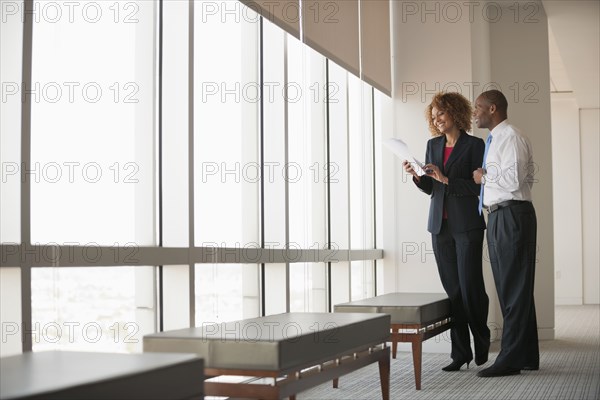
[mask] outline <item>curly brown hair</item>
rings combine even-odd
[[[449,114],[454,121],[459,130],[471,131],[472,123],[472,108],[471,104],[462,94],[454,92],[447,93],[441,92],[435,95],[425,111],[425,117],[429,126],[429,130],[433,136],[440,136],[442,134],[433,123],[432,114],[432,110],[434,107]]]

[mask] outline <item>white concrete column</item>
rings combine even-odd
[[[547,18],[541,4],[533,2],[519,3],[519,9],[515,8],[517,3],[502,3],[501,13],[502,17],[490,22],[491,78],[504,91],[509,103],[508,115],[510,121],[519,128],[530,138],[533,148],[533,156],[537,169],[535,174],[536,182],[533,188],[533,201],[538,220],[537,241],[538,252],[537,257],[535,292],[538,328],[540,339],[554,339],[554,246],[552,174],[552,154],[548,27]]]
[[[537,173],[538,182],[534,189],[534,202],[538,216],[538,266],[536,274],[536,299],[541,339],[554,338],[554,270],[551,142],[547,20],[540,3],[535,2],[502,4],[498,2],[478,3],[393,1],[392,5],[393,35],[394,131],[387,134],[405,140],[417,158],[424,158],[426,142],[430,138],[424,112],[434,93],[441,91],[459,91],[472,101],[483,91],[495,88],[503,90],[509,101],[509,119],[523,130],[532,140],[535,161],[540,167]],[[384,184],[393,187],[393,204],[384,203],[384,215],[393,215],[394,219],[384,218],[386,247],[386,276],[396,278],[392,290],[411,292],[443,292],[432,250],[430,234],[426,231],[429,198],[415,188],[410,178],[403,173],[400,160],[384,154],[384,165],[390,165],[395,174],[383,174]],[[491,334],[499,339],[502,320],[489,263],[484,259],[484,274],[490,302],[489,326],[499,328]],[[477,130],[473,134],[483,137],[488,133]],[[392,291],[390,282],[386,282],[386,292]],[[390,266],[388,254],[396,261]]]

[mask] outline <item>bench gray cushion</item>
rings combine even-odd
[[[196,356],[188,354],[113,354],[101,353],[48,351],[50,352],[26,353],[0,359],[0,399],[7,399],[178,399],[203,398],[203,361]]]
[[[424,324],[431,323],[450,316],[450,302],[446,294],[434,293],[391,293],[366,299],[335,305],[334,312],[362,312],[385,313],[391,315],[391,324]]]
[[[272,371],[289,371],[298,366],[315,365],[335,358],[347,353],[385,342],[389,334],[390,316],[385,314],[350,313],[346,314],[324,313],[287,313],[218,324],[208,324],[202,327],[189,328],[158,333],[144,336],[144,352],[158,351],[196,353],[204,359],[206,368],[261,370]]]

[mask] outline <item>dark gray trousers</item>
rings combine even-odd
[[[485,289],[482,271],[482,249],[484,232],[482,228],[465,232],[452,233],[448,226],[448,222],[444,220],[439,234],[432,234],[432,244],[442,284],[451,302],[452,319],[451,338],[452,345],[451,358],[456,361],[469,361],[473,359],[473,354],[470,344],[469,327],[474,339],[475,354],[481,357],[487,354],[490,342],[490,333],[487,323],[489,301]]]
[[[504,322],[502,335],[501,350],[494,365],[517,368],[539,366],[539,352],[536,314],[534,300],[534,284],[535,276],[537,221],[534,206],[529,202],[525,202],[500,209],[489,214],[487,238],[491,264]]]

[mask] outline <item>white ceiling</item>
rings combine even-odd
[[[580,108],[600,108],[600,0],[542,0],[548,18],[550,34],[550,63],[551,87],[552,91],[565,92],[572,91],[575,98]]]

